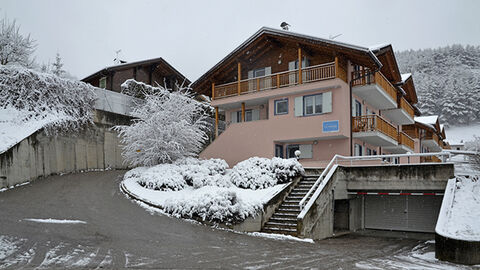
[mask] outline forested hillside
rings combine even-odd
[[[412,73],[419,100],[418,106],[423,115],[437,114],[441,116],[441,121],[451,126],[468,125],[475,123],[480,123],[480,46],[468,46],[454,45],[435,49],[413,50],[398,52],[396,54],[399,66],[402,73]]]

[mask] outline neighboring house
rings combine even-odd
[[[301,150],[301,161],[304,166],[323,166],[336,154],[352,156],[415,152],[415,140],[402,131],[402,125],[415,124],[414,117],[420,113],[414,104],[418,102],[412,76],[400,74],[392,47],[387,45],[370,48],[264,27],[257,32],[191,85],[197,93],[212,96],[211,105],[215,108],[217,119],[224,118],[229,127],[199,155],[203,158],[223,158],[232,166],[238,162],[253,156],[292,158],[296,150]]]
[[[104,68],[81,80],[96,87],[97,87],[117,92],[121,92],[121,84],[128,79],[133,79],[153,86],[157,86],[157,83],[170,89],[177,89],[177,84],[186,86],[190,85],[190,81],[162,58],[156,58],[152,59],[128,63],[124,63]]]
[[[446,137],[444,126],[440,124],[438,115],[433,115],[431,116],[422,116],[414,118],[415,122],[414,124],[408,125],[403,126],[404,132],[414,139],[415,143],[415,152],[427,153],[434,152],[439,152],[445,149],[452,149],[449,143],[445,141]],[[422,162],[440,162],[441,160],[434,156],[430,157],[423,157],[419,160]]]

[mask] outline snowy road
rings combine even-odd
[[[50,177],[21,187],[0,193],[0,268],[36,268],[40,269],[59,268],[189,268],[293,269],[360,269],[457,269],[455,265],[437,262],[433,257],[434,244],[422,241],[358,236],[353,235],[311,243],[270,239],[223,231],[157,214],[152,214],[128,199],[120,192],[118,185],[124,172],[110,171]]]

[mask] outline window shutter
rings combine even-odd
[[[322,105],[323,109],[322,113],[327,113],[332,112],[332,92],[326,92],[322,94],[323,100]]]
[[[248,71],[248,79],[254,78],[253,77],[253,70],[249,70],[251,71]]]
[[[290,63],[289,61],[289,70],[295,70],[295,61],[291,61]]]
[[[231,123],[237,123],[238,121],[237,117],[237,113],[238,112],[235,111],[231,112]]]
[[[312,146],[311,144],[307,144],[305,145],[299,145],[299,149],[301,153],[300,158],[312,158],[313,156]]]
[[[309,62],[308,58],[304,57],[302,60],[302,68],[308,67],[309,66]]]
[[[295,98],[295,105],[294,110],[296,118],[297,117],[303,116],[303,97],[301,96]]]
[[[252,112],[252,121],[255,121],[260,120],[260,113],[259,109],[253,109]]]

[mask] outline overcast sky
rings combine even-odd
[[[415,0],[329,1],[234,1],[153,1],[145,0],[127,1],[111,0],[107,1],[15,0],[0,0],[1,15],[16,20],[21,26],[21,33],[29,33],[37,42],[36,58],[39,63],[52,62],[57,51],[62,55],[65,69],[80,79],[106,66],[112,65],[116,50],[122,49],[121,58],[130,62],[152,58],[162,57],[191,80],[195,80],[260,28],[264,26],[279,28],[280,22],[285,21],[292,25],[290,31],[326,38],[332,35],[342,34],[337,40],[364,46],[390,42],[396,51],[400,50],[436,47],[454,44],[480,45],[480,0],[432,0]]]

